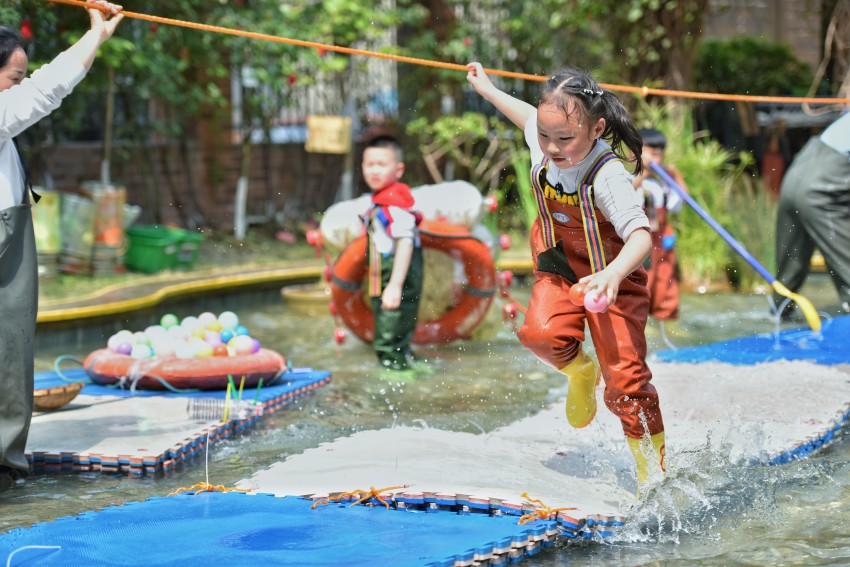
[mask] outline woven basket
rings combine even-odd
[[[52,388],[40,389],[34,390],[34,409],[37,411],[49,411],[58,409],[64,406],[70,402],[76,397],[83,386],[83,382],[78,382]]]

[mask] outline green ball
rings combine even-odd
[[[179,320],[177,316],[169,313],[162,316],[160,323],[161,326],[166,329],[179,325]]]

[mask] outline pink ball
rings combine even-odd
[[[256,353],[257,352],[261,349],[261,345],[260,341],[256,338],[252,338],[253,345],[252,352],[252,353]]]
[[[220,334],[214,331],[210,331],[206,331],[204,336],[204,340],[213,347],[223,344],[221,338]]]
[[[595,299],[596,293],[597,292],[594,291],[586,293],[584,299],[584,305],[586,310],[593,313],[600,313],[607,309],[608,303],[607,295],[603,294],[599,295],[598,299]]]
[[[248,335],[239,335],[233,339],[233,348],[236,354],[241,355],[248,355],[253,353],[254,345],[253,338]]]

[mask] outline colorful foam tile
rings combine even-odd
[[[451,566],[473,565],[485,559],[492,565],[513,564],[546,548],[552,541],[543,539],[553,522],[539,521],[520,526],[516,517],[449,513],[433,514],[417,511],[334,504],[313,507],[310,500],[294,496],[281,497],[235,493],[207,492],[149,499],[14,530],[0,536],[0,559],[12,564],[45,565],[104,564],[130,566],[180,566],[223,561],[229,566],[268,564],[310,565],[314,567],[346,565]]]

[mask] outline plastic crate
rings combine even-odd
[[[179,229],[170,229],[174,235],[179,238],[179,242],[177,254],[176,265],[178,269],[191,267],[197,260],[199,253],[201,244],[204,240],[204,236],[202,233]]]
[[[167,227],[154,225],[150,226],[135,226],[126,230],[129,244],[125,258],[125,266],[130,270],[148,273],[154,273],[177,266],[179,248],[182,241],[181,235],[176,231]]]

